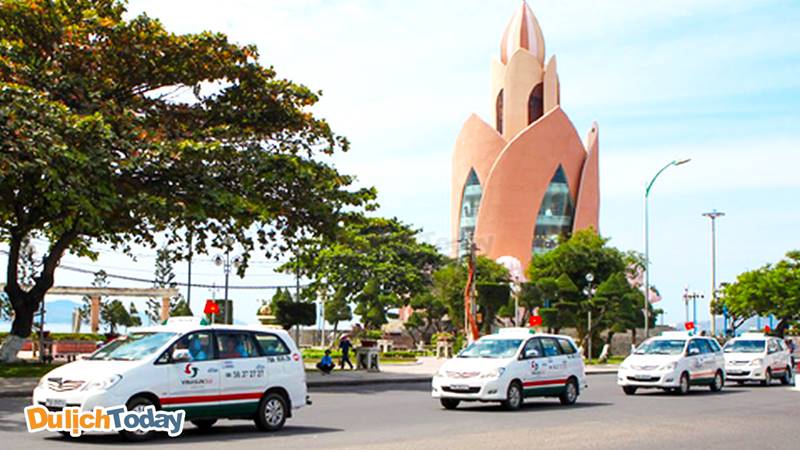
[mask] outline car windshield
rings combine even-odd
[[[686,340],[678,340],[656,339],[645,342],[633,353],[639,355],[676,355],[682,353]]]
[[[177,333],[159,332],[154,333],[132,333],[128,335],[120,337],[98,350],[87,359],[94,360],[117,360],[132,361],[139,360],[152,354],[173,338]]]
[[[765,341],[761,340],[735,340],[727,343],[724,347],[724,353],[762,353],[765,348]]]
[[[512,358],[523,341],[519,339],[481,339],[471,344],[458,355],[459,358]]]

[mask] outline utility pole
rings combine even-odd
[[[592,355],[592,309],[591,300],[595,290],[592,286],[592,284],[594,277],[592,273],[587,273],[585,277],[587,282],[587,286],[584,290],[584,294],[587,295],[587,301],[588,305],[587,312],[587,327],[588,331],[587,336],[587,363],[591,361]]]
[[[711,274],[711,300],[709,306],[711,321],[711,335],[716,337],[715,311],[714,309],[716,305],[717,292],[716,281],[716,250],[715,223],[716,219],[725,215],[723,212],[718,212],[715,208],[713,211],[701,214],[703,216],[711,219],[711,263],[712,267]]]

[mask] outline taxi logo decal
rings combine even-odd
[[[185,366],[184,373],[189,374],[190,374],[190,378],[194,378],[197,376],[199,369],[191,366],[191,362]]]

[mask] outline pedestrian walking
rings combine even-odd
[[[316,366],[323,374],[323,375],[327,375],[331,373],[335,366],[335,365],[331,357],[331,351],[327,348],[324,355],[321,360]]]
[[[349,353],[352,346],[349,335],[345,335],[340,339],[339,346],[342,354],[341,359],[341,369],[344,370],[346,363],[352,371],[353,367],[354,368],[352,363],[349,358]]]

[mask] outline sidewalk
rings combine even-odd
[[[416,363],[388,364],[381,365],[381,372],[345,371],[336,370],[330,375],[322,375],[318,370],[307,370],[307,385],[310,389],[327,387],[406,383],[429,382],[434,374],[438,371],[445,360],[432,357],[420,357]],[[38,378],[0,378],[0,397],[26,397],[30,395],[38,382]],[[586,368],[587,375],[617,373],[618,365],[593,365]]]

